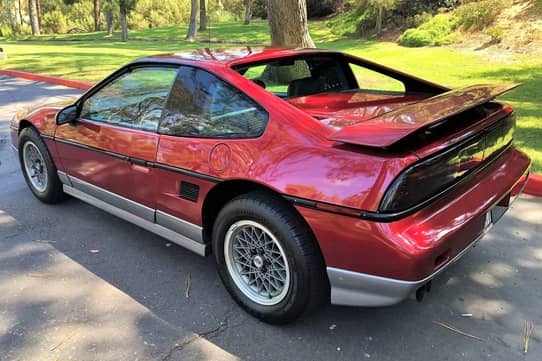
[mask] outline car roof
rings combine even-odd
[[[338,54],[338,52],[320,49],[310,48],[291,48],[269,47],[257,47],[248,46],[244,47],[223,49],[215,48],[206,48],[189,51],[159,54],[139,59],[133,62],[134,63],[160,62],[161,63],[191,63],[221,65],[229,67],[236,65],[290,56],[309,54],[320,54],[324,53],[331,54]]]

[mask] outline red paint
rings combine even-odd
[[[286,101],[278,98],[231,69],[232,65],[290,55],[322,53],[338,54],[317,50],[267,49],[246,48],[241,50],[202,50],[191,53],[150,57],[140,61],[186,64],[205,68],[242,90],[268,111],[270,117],[263,136],[252,139],[205,139],[177,137],[127,129],[83,120],[74,125],[67,124],[56,127],[54,117],[60,106],[42,108],[21,116],[12,126],[15,141],[19,120],[24,118],[34,124],[41,133],[119,154],[211,176],[225,181],[244,180],[259,184],[278,193],[316,201],[316,209],[296,206],[313,231],[321,248],[327,265],[365,273],[408,280],[418,280],[430,274],[447,259],[451,259],[481,233],[486,211],[511,193],[516,195],[525,182],[530,159],[513,147],[477,175],[448,194],[413,214],[391,223],[380,223],[353,217],[354,210],[376,211],[385,192],[393,180],[407,167],[422,158],[429,156],[501,119],[512,110],[501,106],[481,122],[464,127],[422,146],[392,152],[339,143],[328,139],[336,130],[315,118],[333,118],[338,120],[333,126],[340,127],[355,138],[368,136],[362,132],[366,123],[373,143],[380,146],[430,123],[438,109],[424,109],[413,105],[428,98],[429,94],[398,96],[345,93],[328,93]],[[72,175],[126,197],[202,226],[202,208],[207,194],[216,186],[214,182],[160,168],[143,167],[105,154],[49,141],[59,151],[53,156],[57,166]],[[468,102],[481,101],[480,95],[473,90],[456,94],[455,103],[447,100],[448,114]],[[179,197],[180,186],[183,181],[197,184],[200,188],[200,196],[196,202]],[[411,110],[412,124],[405,121],[396,113],[405,108]],[[373,122],[367,118],[392,110]],[[337,215],[344,207],[349,207],[349,215]],[[358,125],[346,127],[353,116]],[[423,82],[444,91],[446,88]]]
[[[120,159],[95,151],[76,147],[60,142],[56,142],[59,154],[59,159],[67,173],[85,181],[143,204],[151,208],[155,208],[156,186],[156,178],[153,173],[154,169],[147,168],[147,172],[142,172],[140,167],[135,167],[129,161]],[[159,135],[155,133],[131,129],[81,119],[75,124],[66,124],[56,127],[55,139],[61,139],[126,156],[154,162],[156,157]]]
[[[330,135],[329,139],[347,143],[375,147],[388,147],[415,132],[430,125],[486,102],[516,87],[520,84],[510,85],[492,85],[472,86],[454,90],[435,96],[425,100],[409,104],[368,120],[362,116],[356,124],[342,129]],[[355,117],[356,113],[352,112],[351,117]]]
[[[310,225],[321,247],[327,266],[345,268],[354,271],[413,281],[423,279],[434,271],[436,257],[448,251],[451,259],[477,237],[483,230],[485,213],[490,207],[498,203],[501,198],[525,185],[526,179],[524,175],[529,163],[528,157],[514,148],[469,183],[459,188],[433,204],[401,220],[389,223],[378,223],[301,207],[296,207]]]

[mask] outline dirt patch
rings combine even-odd
[[[523,60],[527,57],[533,60],[542,59],[542,1],[536,0],[524,1],[526,0],[517,0],[512,2],[510,6],[499,15],[493,26],[502,30],[502,41],[497,44],[492,44],[492,38],[484,32],[469,33],[465,33],[462,42],[448,46],[458,51],[471,53],[474,52],[482,56],[489,58],[493,61],[499,61],[507,63],[516,61],[519,54]]]

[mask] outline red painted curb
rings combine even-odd
[[[50,83],[78,89],[87,90],[93,85],[86,82],[74,80],[70,80],[56,77],[26,72],[14,70],[0,70],[0,75],[5,75],[15,77],[23,78],[37,81]]]
[[[526,187],[524,189],[524,193],[535,196],[540,197],[542,197],[542,175],[534,174],[530,174]]]
[[[93,85],[84,81],[71,80],[55,77],[20,71],[14,70],[0,70],[0,75],[4,75],[38,81],[51,83],[84,90],[88,90]],[[530,174],[526,187],[524,189],[524,193],[542,198],[542,175],[534,174]]]

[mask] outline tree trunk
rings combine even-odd
[[[106,23],[108,37],[113,35],[113,13],[111,8],[107,8],[105,16],[106,16]]]
[[[24,19],[22,13],[22,4],[21,0],[18,0],[18,12],[20,21],[20,25],[23,25],[24,20],[22,19]]]
[[[41,0],[35,0],[36,2],[36,10],[38,22],[39,27],[41,30]]]
[[[189,41],[194,41],[196,37],[197,29],[197,12],[198,0],[191,0],[191,6],[190,19],[188,31],[185,39]]]
[[[128,41],[128,35],[127,20],[126,15],[127,17],[127,11],[125,7],[126,6],[121,6],[120,9],[121,30],[121,41],[125,42]]]
[[[384,6],[380,5],[378,6],[378,10],[376,22],[376,30],[375,28],[376,34],[380,34],[382,30],[383,14],[383,7]]]
[[[100,31],[101,26],[100,21],[100,0],[94,0],[94,9],[93,7],[94,13],[94,30],[96,31]]]
[[[268,13],[271,36],[271,42],[273,46],[281,46],[311,48],[315,47],[314,43],[309,33],[307,23],[307,11],[306,0],[268,0]]]
[[[245,5],[245,9],[244,24],[247,25],[249,24],[252,16],[251,7],[251,0],[246,0],[244,1]]]
[[[28,9],[32,32],[33,35],[40,35],[40,31],[38,18],[37,13],[37,8],[35,0],[29,0],[28,3]]]
[[[199,31],[205,31],[207,28],[207,23],[206,8],[206,4],[205,0],[200,0],[200,22]]]

